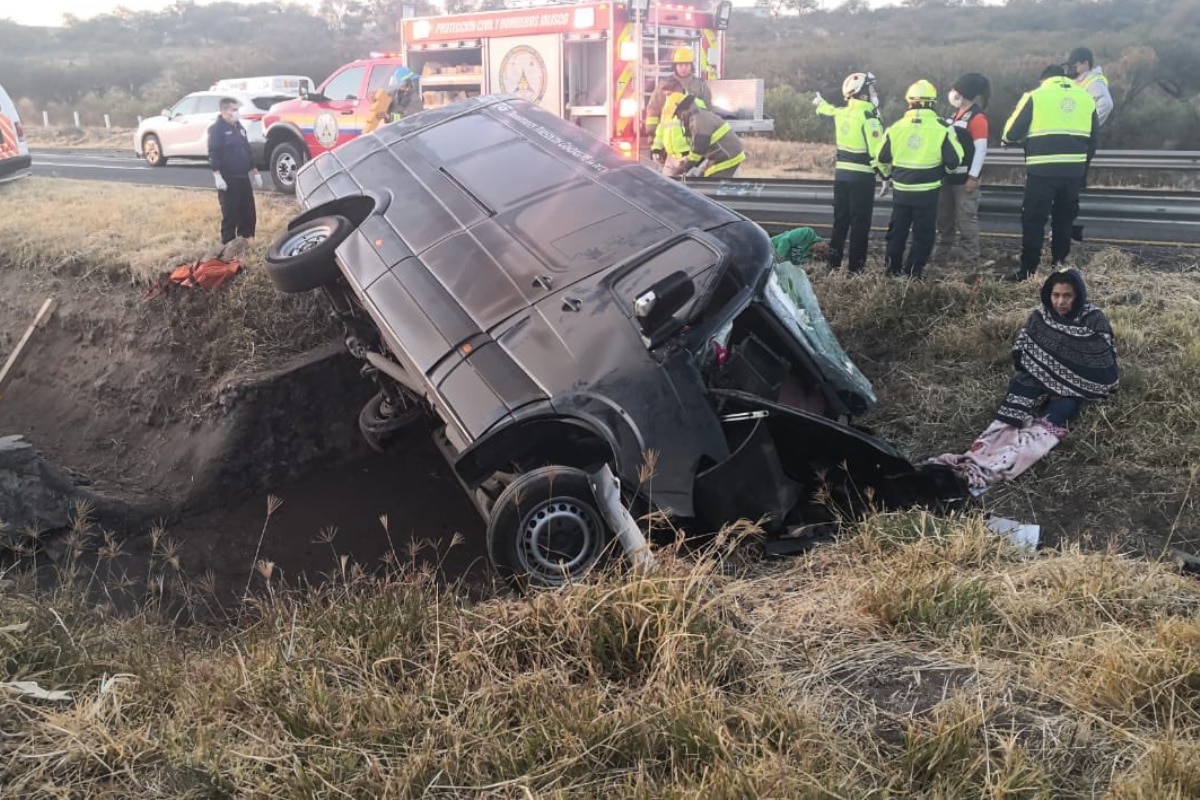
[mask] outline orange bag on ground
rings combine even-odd
[[[225,261],[218,258],[212,258],[179,266],[151,287],[142,298],[147,300],[165,292],[174,284],[185,288],[199,288],[213,290],[218,289],[239,272],[243,265],[238,261]]]

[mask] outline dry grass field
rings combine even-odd
[[[663,551],[654,573],[600,575],[581,585],[523,596],[444,584],[409,552],[392,552],[383,564],[353,564],[330,538],[327,575],[301,590],[262,553],[244,605],[221,608],[207,565],[184,560],[169,531],[154,533],[151,560],[129,571],[114,540],[81,508],[53,589],[33,570],[0,565],[0,797],[75,797],[882,798],[1190,798],[1200,794],[1200,584],[1158,556],[1200,545],[1196,482],[1200,471],[1200,266],[1189,250],[1162,261],[1106,249],[1076,256],[1117,333],[1124,383],[1116,400],[1085,412],[1061,446],[1018,482],[989,496],[984,510],[1042,524],[1050,548],[1020,551],[986,530],[979,514],[947,519],[916,512],[874,516],[804,557],[773,562],[756,558],[751,526],[734,526],[703,553]],[[265,246],[288,218],[287,204],[267,199],[247,273],[220,293],[138,299],[150,278],[212,245],[217,205],[210,193],[33,179],[3,189],[8,213],[0,222],[0,352],[48,289],[60,293],[72,322],[40,333],[69,345],[90,335],[81,326],[119,308],[108,335],[148,364],[174,339],[203,340],[210,355],[170,356],[192,372],[189,392],[205,392],[218,378],[334,336],[311,298],[279,298],[256,267]],[[1010,344],[1037,292],[947,268],[917,283],[813,272],[814,287],[844,347],[875,383],[880,407],[863,421],[917,457],[963,448],[986,423],[1008,378]],[[86,383],[75,401],[93,402]]]

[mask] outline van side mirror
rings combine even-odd
[[[652,339],[661,338],[662,329],[673,319],[674,315],[692,299],[695,293],[695,286],[690,276],[681,270],[670,274],[658,281],[634,300],[634,311],[643,335]]]

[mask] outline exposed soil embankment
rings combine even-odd
[[[172,305],[190,302],[191,297],[165,296],[144,303],[136,287],[97,286],[93,283],[31,281],[20,271],[0,270],[0,338],[9,350],[44,296],[55,295],[60,302],[54,317],[33,336],[21,369],[0,404],[0,427],[6,433],[22,435],[99,496],[121,498],[156,514],[172,508],[204,506],[214,492],[236,497],[294,478],[318,461],[341,458],[359,446],[351,423],[367,389],[350,358],[334,344],[270,369],[231,377],[213,387],[199,371],[193,346],[205,343],[185,330],[164,327]]]

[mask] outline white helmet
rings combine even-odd
[[[869,72],[857,72],[847,76],[842,85],[843,96],[847,99],[857,96],[876,81],[874,74]]]

